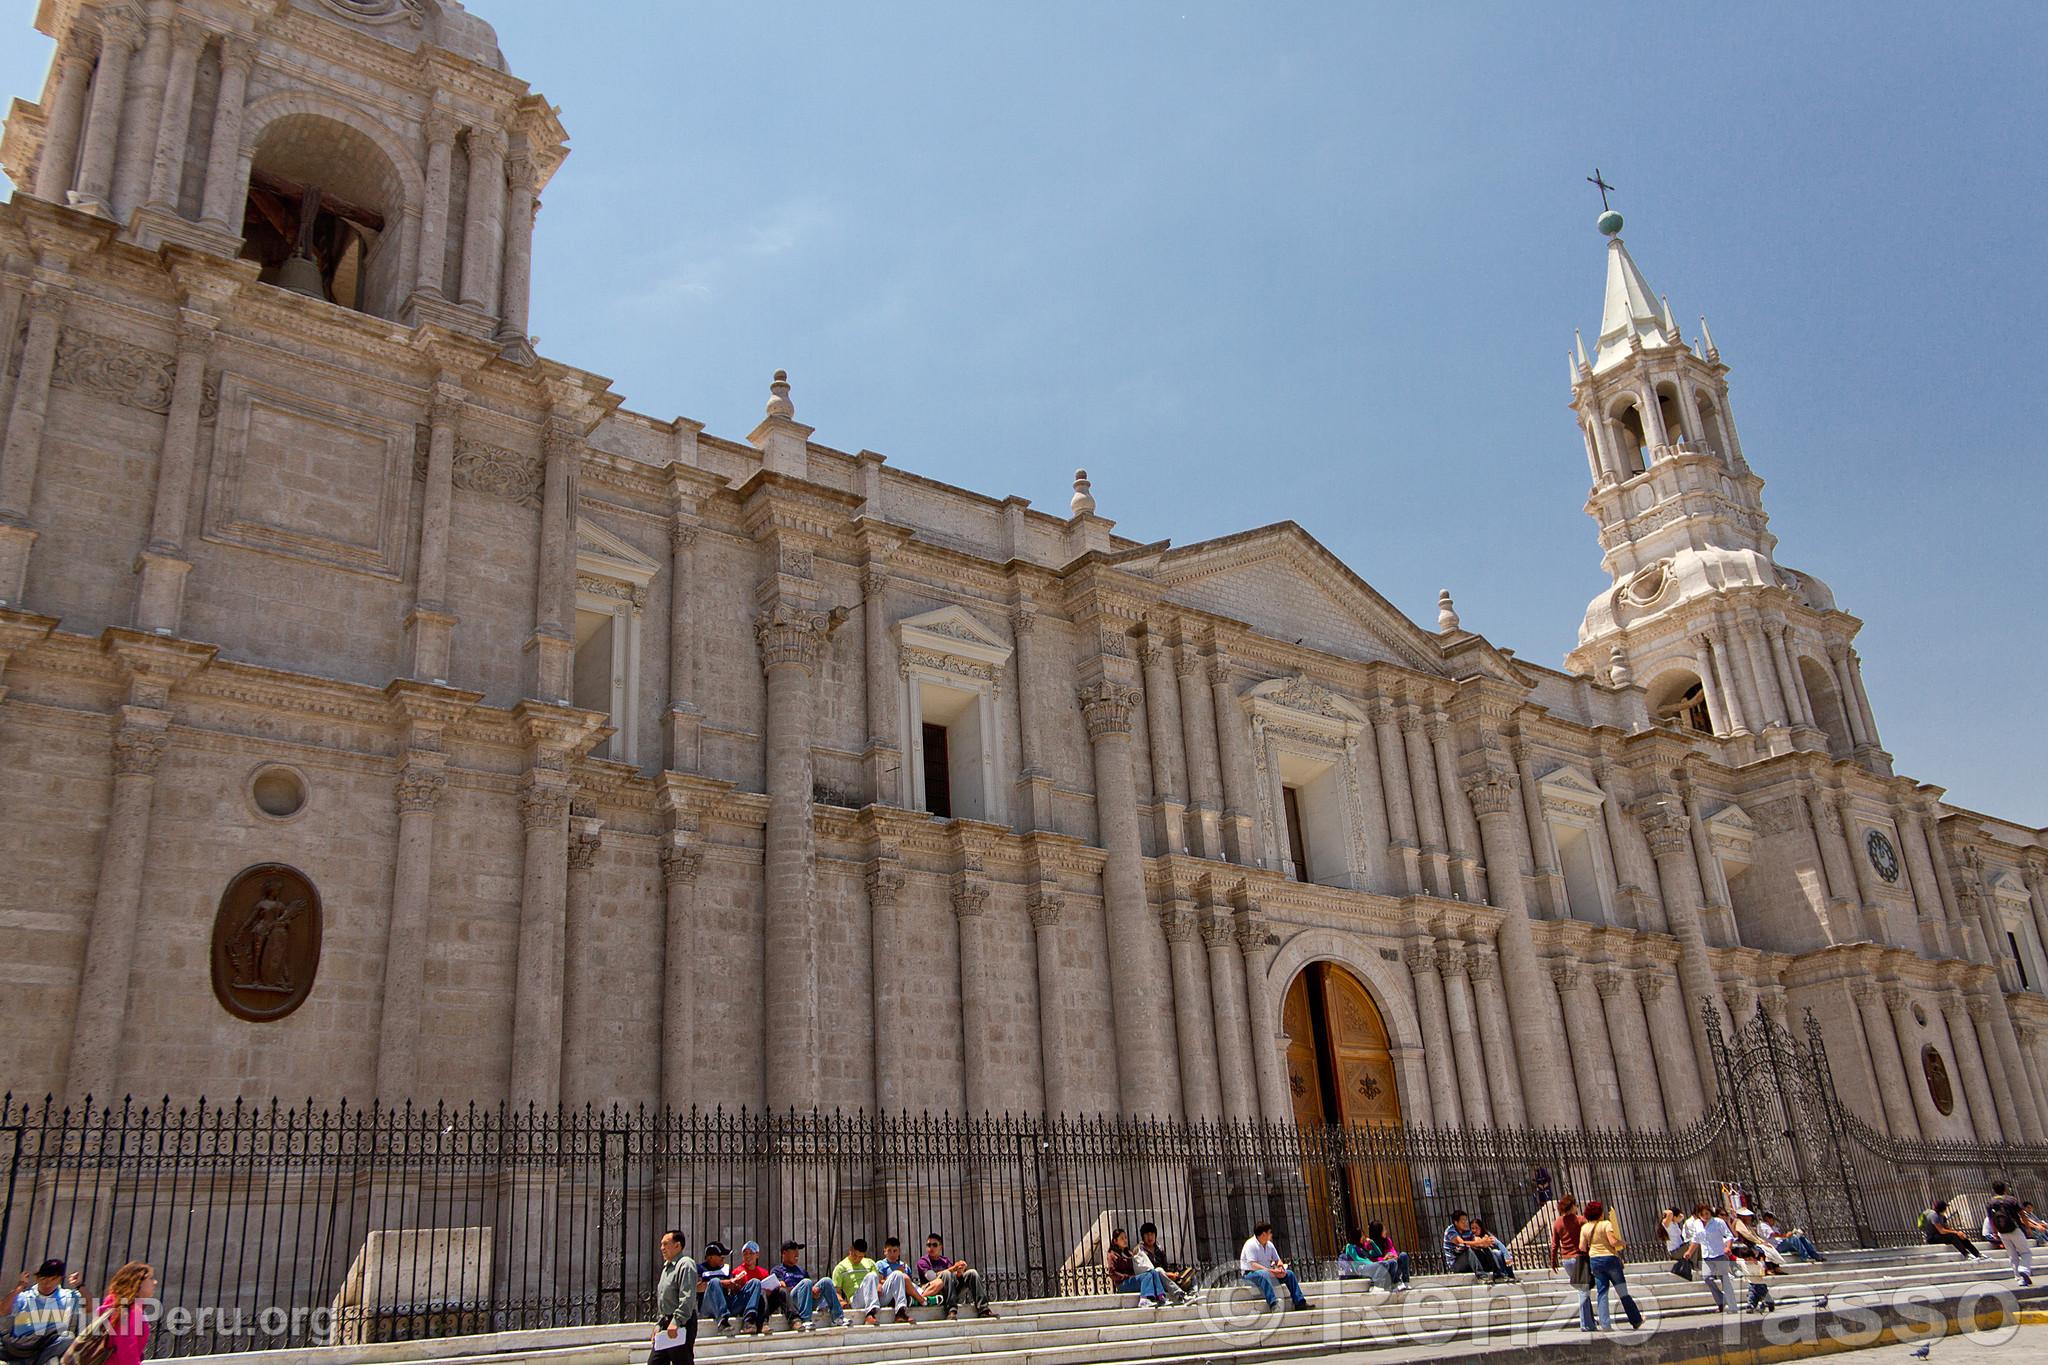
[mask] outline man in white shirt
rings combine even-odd
[[[1685,1237],[1699,1248],[1702,1273],[1720,1311],[1730,1311],[1734,1304],[1734,1264],[1729,1252],[1733,1234],[1724,1220],[1714,1215],[1709,1205],[1699,1202],[1685,1225]]]
[[[1258,1289],[1264,1298],[1268,1311],[1278,1311],[1276,1284],[1284,1282],[1289,1292],[1292,1309],[1308,1309],[1314,1305],[1304,1297],[1296,1272],[1282,1259],[1273,1243],[1271,1223],[1261,1222],[1255,1226],[1252,1237],[1244,1243],[1240,1253],[1240,1271],[1244,1279]]]

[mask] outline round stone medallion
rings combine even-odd
[[[298,870],[280,863],[259,863],[236,874],[222,894],[213,926],[211,957],[212,985],[222,1006],[236,1017],[256,1023],[280,1019],[296,1010],[311,992],[319,962],[323,925],[319,895],[310,880]]]
[[[1937,1110],[1946,1117],[1954,1112],[1955,1098],[1944,1059],[1931,1043],[1923,1047],[1922,1057],[1923,1071],[1930,1095]]]

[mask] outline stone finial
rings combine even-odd
[[[1618,688],[1633,686],[1633,673],[1621,644],[1614,644],[1610,650],[1610,680],[1612,685]]]
[[[1455,609],[1450,591],[1446,587],[1439,592],[1437,621],[1439,631],[1446,633],[1460,629],[1460,619]]]
[[[790,397],[791,390],[786,371],[777,369],[774,373],[771,385],[771,397],[766,405],[765,412],[768,418],[794,419],[794,407]]]
[[[1073,487],[1074,491],[1070,502],[1071,514],[1076,517],[1093,514],[1096,509],[1096,501],[1092,494],[1092,485],[1086,469],[1077,469],[1074,476]]]

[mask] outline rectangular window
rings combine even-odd
[[[2028,968],[2027,955],[2022,949],[2016,933],[2008,929],[2007,934],[2008,941],[2013,958],[2018,967],[2020,978],[2021,990],[2031,990],[2032,986]]]
[[[1568,916],[1581,921],[1598,924],[1606,921],[1600,891],[1597,864],[1589,831],[1575,824],[1553,822],[1550,827],[1565,882]]]
[[[1283,810],[1289,854],[1293,864],[1295,879],[1306,882],[1312,880],[1309,869],[1305,832],[1300,803],[1299,789],[1293,786],[1282,786]]]
[[[951,772],[948,748],[948,731],[945,725],[926,723],[922,727],[922,742],[924,766],[925,807],[929,812],[942,818],[951,818],[953,814],[951,794]]]
[[[575,619],[572,699],[576,707],[605,714],[616,725],[619,718],[613,717],[615,664],[615,618],[612,614],[577,609]],[[611,757],[613,740],[608,740],[593,752],[600,757]]]

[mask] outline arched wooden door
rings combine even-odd
[[[1320,960],[1303,969],[1289,986],[1283,1005],[1283,1026],[1288,1036],[1288,1077],[1297,1123],[1303,1126],[1398,1126],[1402,1119],[1395,1064],[1385,1023],[1365,986],[1342,966]],[[1412,1250],[1415,1233],[1411,1193],[1405,1168],[1354,1163],[1341,1173],[1322,1168],[1304,1171],[1316,1255],[1334,1256],[1347,1232],[1374,1219],[1385,1221],[1400,1247]]]

